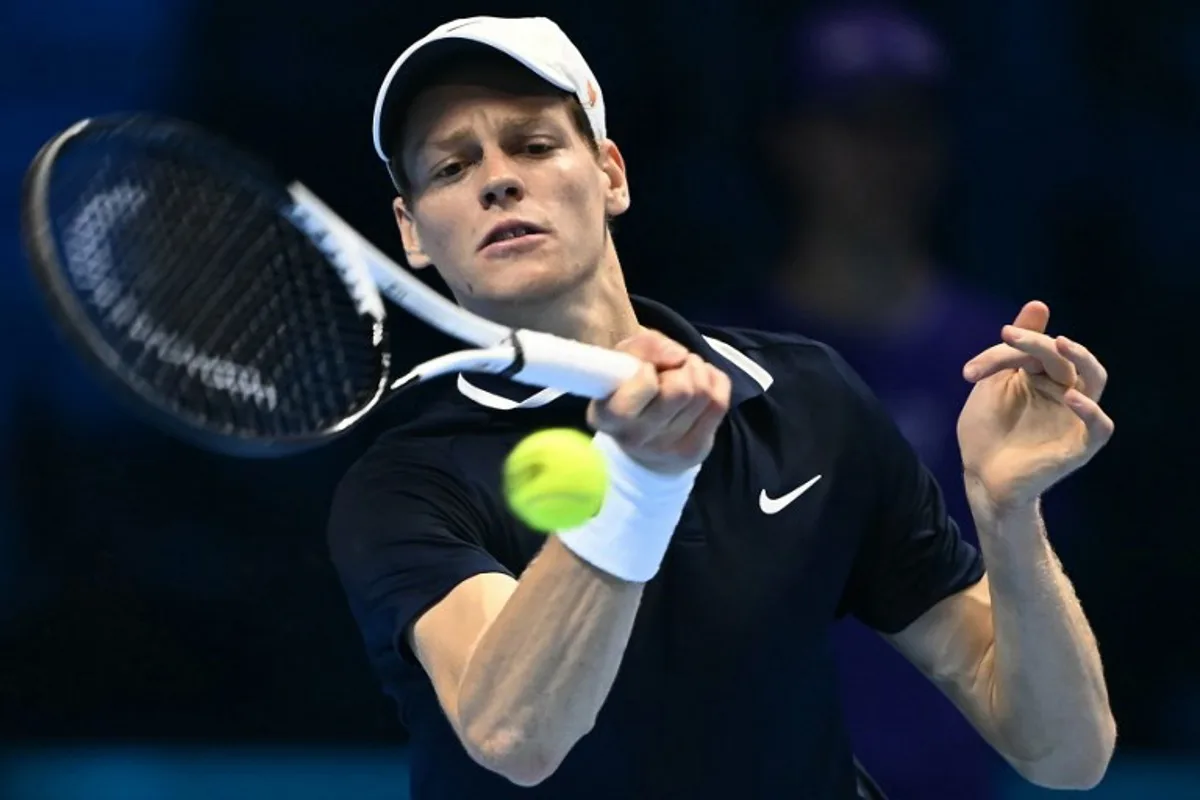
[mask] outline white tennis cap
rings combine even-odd
[[[385,144],[390,147],[396,130],[408,105],[421,88],[421,79],[430,66],[462,53],[464,49],[476,50],[482,45],[504,53],[528,68],[550,84],[576,96],[584,109],[597,141],[607,137],[603,96],[595,76],[580,52],[557,24],[544,17],[514,18],[476,16],[452,21],[438,27],[404,51],[389,70],[378,92],[374,113],[373,134],[375,149],[382,160],[388,160]]]

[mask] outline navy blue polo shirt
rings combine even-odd
[[[946,512],[940,488],[873,395],[832,349],[802,336],[691,324],[661,304],[634,298],[638,321],[673,338],[729,374],[733,387],[733,405],[701,470],[658,575],[648,583],[618,675],[594,726],[552,776],[534,788],[521,788],[479,766],[465,753],[440,708],[431,683],[404,642],[409,625],[462,581],[481,572],[501,572],[518,577],[545,540],[510,515],[498,490],[503,458],[529,432],[558,425],[587,430],[584,400],[487,376],[458,376],[424,389],[413,418],[382,436],[345,476],[335,495],[328,531],[331,553],[376,673],[410,733],[412,796],[417,800],[569,798],[847,798],[855,796],[852,751],[839,706],[829,628],[846,613],[882,632],[899,632],[938,601],[975,583],[984,573],[981,559]]]

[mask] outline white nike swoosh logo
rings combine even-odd
[[[778,498],[770,498],[764,489],[760,494],[759,501],[760,509],[764,514],[773,515],[784,509],[819,481],[822,476],[817,475],[805,483],[788,493]]]

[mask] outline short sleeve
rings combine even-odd
[[[331,557],[374,666],[383,673],[417,663],[403,635],[414,621],[461,582],[479,573],[496,572],[512,575],[486,548],[490,523],[481,503],[473,495],[470,485],[457,474],[444,442],[378,445],[349,470],[335,492],[326,531]]]
[[[941,600],[978,582],[984,574],[984,563],[978,549],[963,538],[957,521],[947,511],[942,488],[873,393],[845,362],[834,356],[847,380],[862,448],[857,458],[864,462],[873,511],[870,525],[859,546],[841,607],[870,627],[884,633],[898,633]]]

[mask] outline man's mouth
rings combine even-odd
[[[545,233],[545,229],[531,223],[515,221],[499,224],[490,231],[480,244],[480,250],[494,244],[533,235]]]

